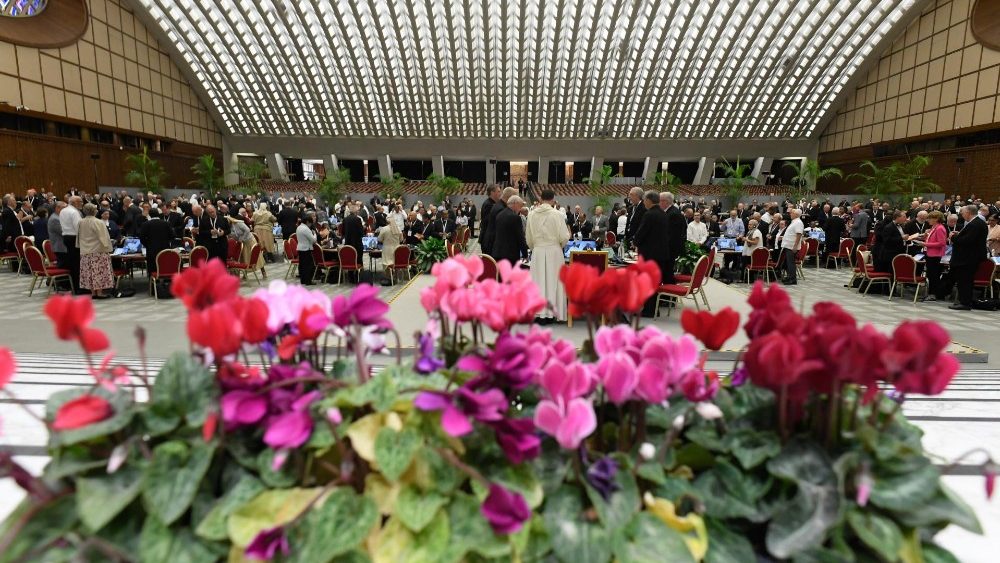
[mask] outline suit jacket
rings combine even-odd
[[[670,220],[665,212],[655,205],[642,215],[642,221],[636,230],[634,239],[639,255],[648,260],[656,262],[661,271],[661,282],[672,276],[671,265],[671,251],[669,243]],[[685,233],[681,238],[682,244],[686,239],[686,226]],[[678,213],[683,224],[683,216]]]
[[[609,226],[609,221],[608,216],[603,214],[600,216],[594,216],[592,219],[592,229],[591,231],[595,239],[603,239],[604,235],[608,230]]]
[[[879,230],[880,236],[875,263],[875,270],[879,272],[892,272],[892,260],[896,255],[905,253],[905,245],[900,230],[893,221],[885,221]],[[985,238],[982,246],[985,248]]]
[[[826,221],[824,228],[827,252],[839,252],[839,248],[840,240],[843,235],[845,228],[844,220],[839,216],[830,216]]]
[[[146,249],[146,254],[147,266],[150,271],[156,271],[156,266],[155,261],[157,254],[161,251],[172,247],[172,243],[174,239],[174,232],[169,223],[162,219],[151,219],[142,225],[139,231],[139,240]]]
[[[627,219],[625,235],[629,240],[634,242],[636,234],[641,225],[643,216],[647,211],[645,208],[644,203],[640,202],[639,204],[635,205],[629,214],[627,215],[628,219]]]
[[[363,244],[362,239],[365,234],[365,228],[360,216],[348,214],[343,221],[343,236],[344,244],[354,247],[357,251],[359,263],[361,263],[363,255]]]
[[[22,234],[21,229],[21,224],[16,215],[15,211],[5,206],[0,213],[0,231],[2,231],[3,246],[8,250],[14,251],[14,239]]]
[[[687,237],[687,222],[682,212],[675,205],[668,208],[665,212],[668,227],[667,234],[667,241],[670,252],[671,258],[675,259],[683,254]]]
[[[481,234],[481,238],[484,236],[487,229],[492,209],[495,203],[492,199],[487,198],[483,204],[480,211],[481,221],[480,220],[481,225],[480,230]]]
[[[977,266],[986,257],[986,241],[989,229],[986,223],[979,218],[974,218],[965,225],[952,239],[953,249],[950,264],[952,266]]]
[[[511,264],[516,265],[522,256],[527,256],[528,249],[521,217],[505,205],[495,217],[495,238],[492,249],[492,255],[495,260],[508,260]]]
[[[422,235],[424,228],[423,223],[419,220],[414,220],[411,224],[407,219],[404,223],[404,227],[402,230],[405,244],[414,246],[420,244],[420,240],[416,235]]]
[[[490,210],[490,214],[488,220],[484,217],[483,226],[483,248],[486,253],[496,258],[496,256],[493,252],[493,246],[496,239],[496,219],[501,211],[508,209],[506,203],[501,200],[494,203]]]
[[[289,206],[284,206],[279,212],[277,216],[278,222],[281,228],[283,238],[287,240],[293,233],[294,235],[297,225],[299,216],[297,209]]]
[[[853,238],[864,238],[868,236],[870,221],[870,217],[867,212],[862,210],[862,211],[854,215],[853,222],[850,232],[850,236]]]

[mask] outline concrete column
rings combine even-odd
[[[269,153],[265,156],[271,179],[283,181],[288,181],[288,175],[283,156],[279,153]]]
[[[225,185],[229,186],[234,185],[239,183],[239,159],[237,154],[231,151],[228,143],[224,139],[222,144],[223,154],[223,158],[222,163]]]
[[[550,159],[546,157],[539,157],[538,162],[538,178],[537,183],[542,184],[549,184],[549,165]]]
[[[773,163],[773,158],[769,157],[760,157],[755,160],[751,175],[759,180],[761,179],[761,174],[765,172],[769,172]]]
[[[378,170],[380,179],[384,179],[391,178],[393,174],[391,164],[391,160],[389,155],[380,155],[378,158]]]
[[[334,154],[323,155],[322,161],[323,160],[324,167],[327,172],[328,173],[337,171],[339,168],[339,162],[337,156]]]
[[[432,172],[437,175],[444,176],[445,174],[444,170],[443,157],[442,155],[437,155],[432,157]]]
[[[660,162],[659,159],[652,157],[645,157],[644,162],[643,177],[646,182],[652,182],[658,170]]]
[[[488,157],[486,165],[486,183],[488,186],[496,183],[496,159],[492,157]]]
[[[708,185],[714,172],[716,159],[712,157],[703,157],[699,159],[699,166],[694,181],[694,185]]]
[[[604,160],[603,157],[595,157],[597,156],[591,158],[591,181],[598,181],[601,177],[601,170],[604,164]]]

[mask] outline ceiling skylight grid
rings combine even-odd
[[[811,137],[848,81],[897,22],[911,11],[916,0],[302,0],[137,0],[168,36],[231,134],[277,136],[516,138],[802,138]]]

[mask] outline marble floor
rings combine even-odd
[[[834,300],[859,319],[871,321],[886,332],[905,319],[925,318],[939,321],[956,339],[955,351],[974,352],[958,356],[963,362],[961,372],[947,391],[938,397],[910,397],[903,410],[924,432],[924,445],[944,465],[974,447],[984,447],[1000,460],[1000,313],[950,311],[944,303],[913,303],[909,300],[876,296],[863,297],[843,287],[851,273],[847,269],[833,270],[806,268],[804,281],[788,289],[794,304],[809,309],[817,301]],[[73,348],[61,347],[53,354],[51,325],[41,313],[45,293],[27,297],[29,278],[2,271],[0,281],[0,345],[11,347],[18,357],[19,371],[9,388],[35,412],[40,412],[46,397],[57,390],[90,382],[84,359]],[[141,324],[156,345],[150,348],[149,369],[154,372],[170,352],[187,349],[184,306],[176,300],[156,301],[140,292],[136,297],[95,302],[97,326],[107,332],[119,357],[131,365],[138,365],[133,331]],[[945,530],[937,538],[965,563],[989,563],[1000,549],[1000,501],[987,502],[976,464],[983,460],[971,456],[944,478],[977,512],[986,534],[980,537],[956,528]],[[0,398],[0,416],[3,420],[0,448],[11,450],[29,470],[40,471],[47,461],[45,428],[7,398]],[[390,317],[405,338],[422,327],[426,317],[418,303],[419,289],[432,281],[426,277],[417,277],[413,282],[380,288],[381,297],[392,303]],[[714,280],[706,287],[713,309],[730,305],[744,316],[748,311],[745,300],[750,287],[745,284],[726,285]],[[20,491],[10,480],[0,480],[0,519],[20,500]],[[582,343],[587,328],[580,322],[571,328],[559,324],[552,328],[558,336]],[[679,314],[654,319],[653,324],[671,333],[680,333]],[[732,368],[724,354],[711,357],[709,367],[724,372]],[[354,285],[319,285],[319,289],[333,295],[348,293]],[[746,341],[741,331],[728,345],[737,349]],[[241,293],[250,294],[258,287],[252,280],[241,287]],[[278,265],[271,267],[272,277],[281,277],[286,269]]]

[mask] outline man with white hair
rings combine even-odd
[[[674,195],[670,192],[659,192],[660,207],[664,210],[667,220],[667,241],[668,253],[666,267],[664,274],[664,283],[671,284],[675,283],[674,270],[676,260],[684,254],[687,237],[687,222],[682,212],[674,203]]]
[[[804,225],[801,219],[801,209],[793,208],[790,212],[791,219],[782,236],[781,245],[786,272],[786,276],[783,282],[786,285],[796,285],[797,281],[796,274],[796,256],[801,246],[804,233]]]
[[[830,215],[827,219],[823,227],[825,238],[824,256],[828,257],[830,253],[838,253],[840,248],[840,241],[844,233],[846,226],[842,216],[842,210],[838,207],[833,207]]]
[[[524,202],[518,195],[511,195],[507,199],[505,204],[496,215],[496,220],[494,226],[494,239],[492,249],[492,256],[498,262],[505,260],[516,266],[522,257],[527,257],[528,249],[524,231],[524,224],[520,216],[521,211],[524,206]]]
[[[483,251],[496,259],[497,257],[493,249],[496,239],[497,241],[496,218],[501,212],[508,207],[508,200],[512,197],[517,196],[517,189],[512,187],[507,187],[502,190],[499,198],[491,208],[488,223],[484,223],[486,229],[482,234],[482,240],[481,242]]]
[[[644,193],[641,187],[633,187],[629,192],[628,197],[631,207],[627,216],[628,217],[625,230],[625,248],[629,248],[633,241],[642,219],[643,214],[647,211],[642,202]]]

